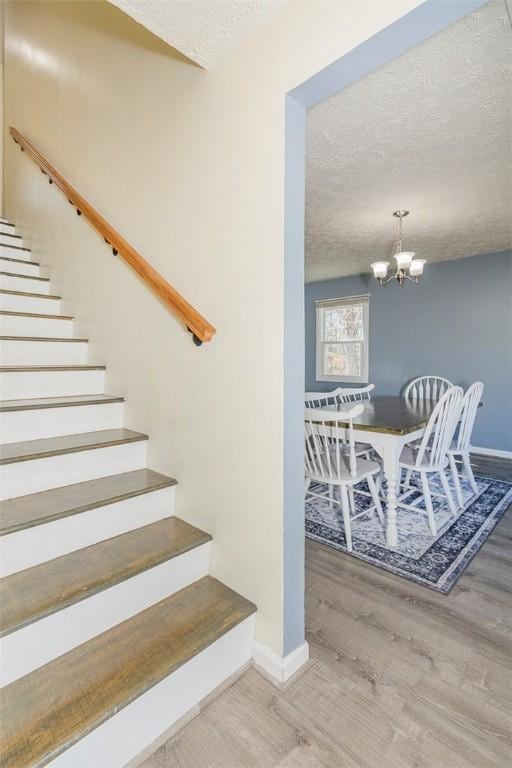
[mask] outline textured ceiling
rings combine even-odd
[[[512,248],[512,30],[504,0],[494,1],[327,100],[308,110],[307,120],[306,225],[306,279],[310,281],[368,272],[372,260],[392,260],[396,223],[391,214],[397,208],[407,208],[412,212],[404,222],[404,250],[416,250],[417,256],[435,261]]]
[[[208,68],[222,58],[240,42],[255,26],[280,5],[283,0],[109,0],[115,5],[174,48],[204,68]]]

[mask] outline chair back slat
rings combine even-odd
[[[369,400],[371,399],[371,393],[375,386],[374,384],[370,384],[365,387],[357,388],[339,388],[337,391],[337,400],[340,404],[344,404],[352,402],[359,402]]]
[[[437,402],[453,384],[447,379],[437,376],[422,376],[411,381],[406,387],[403,396],[414,402],[418,402],[426,400],[432,400]]]
[[[319,408],[305,408],[305,464],[306,476],[313,476],[326,481],[336,482],[346,476],[347,462],[347,454],[346,445],[342,438],[345,428],[340,424],[348,425],[348,470],[353,477],[357,474],[357,465],[353,427],[353,419],[363,411],[363,405],[359,404],[345,411],[330,411]]]
[[[341,387],[329,392],[306,392],[304,398],[306,408],[319,408],[323,406],[332,405],[337,403],[338,393],[342,391]]]
[[[451,387],[442,396],[435,407],[430,417],[416,457],[416,465],[428,465],[432,467],[442,467],[451,444],[461,413],[463,398],[463,390],[459,387]]]
[[[343,404],[367,400],[371,399],[371,393],[375,386],[373,383],[365,387],[355,388],[345,388],[339,387],[329,392],[306,392],[304,398],[305,406],[312,408],[335,404]]]
[[[484,386],[482,382],[475,382],[467,390],[463,398],[462,411],[456,445],[457,450],[461,452],[466,452],[470,450],[470,441],[479,405],[482,397]]]

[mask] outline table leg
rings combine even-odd
[[[387,484],[386,513],[386,542],[389,547],[396,547],[398,543],[396,510],[399,491],[400,472],[399,465],[399,456],[401,448],[397,439],[391,437],[384,443],[382,452],[383,468]]]

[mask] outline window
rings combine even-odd
[[[321,381],[368,383],[368,339],[369,317],[369,296],[365,295],[318,301],[316,303],[316,380]]]

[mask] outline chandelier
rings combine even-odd
[[[386,278],[389,266],[389,262],[385,261],[379,261],[375,262],[370,265],[374,275],[380,285],[384,285],[394,279],[401,285],[407,280],[414,283],[418,283],[426,262],[424,259],[414,259],[415,253],[407,251],[402,251],[402,222],[403,218],[410,214],[408,210],[398,210],[393,213],[393,216],[399,219],[397,244],[394,256],[396,263],[396,273]]]

